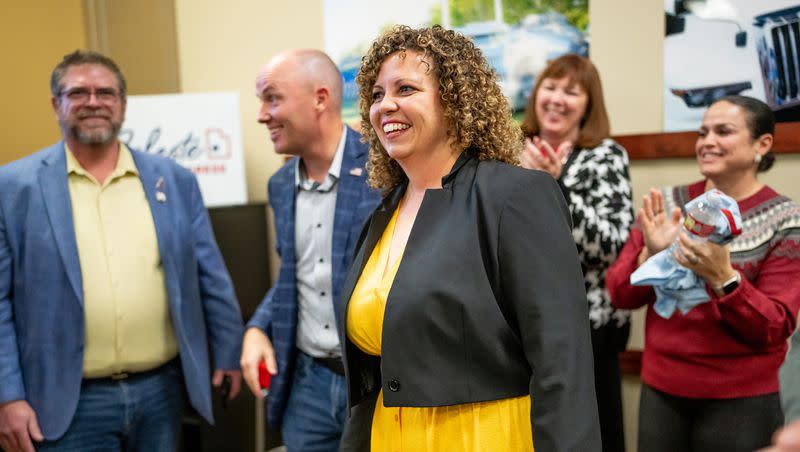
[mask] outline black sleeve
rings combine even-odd
[[[530,386],[532,401],[531,419],[535,449],[542,451],[601,451],[600,432],[594,385],[592,352],[585,289],[574,240],[570,231],[570,214],[557,183],[545,173],[531,171],[525,173],[525,180],[506,201],[500,217],[498,256],[500,280],[503,301],[509,308],[520,333],[526,358],[533,371]]]

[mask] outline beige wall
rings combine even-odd
[[[180,88],[178,77],[173,2],[156,0],[2,0],[2,13],[0,17],[0,40],[6,60],[15,62],[12,70],[2,70],[0,85],[4,87],[4,108],[0,110],[0,123],[5,124],[0,133],[0,164],[6,163],[54,142],[60,138],[58,127],[50,105],[49,78],[51,70],[65,54],[77,49],[92,49],[106,53],[118,62],[126,76],[130,94],[144,94],[178,92]]]
[[[171,1],[155,0],[84,0],[87,22],[87,47],[111,56],[117,63],[125,75],[128,85],[128,94],[152,94],[175,93],[180,91],[175,27],[174,5]]]
[[[28,154],[59,139],[59,131],[50,102],[49,77],[53,68],[64,55],[85,45],[83,8],[80,0],[3,0],[0,16],[0,41],[4,60],[3,69],[0,73],[0,85],[3,91],[3,107],[0,112],[0,165]]]
[[[628,134],[660,132],[662,128],[663,78],[663,59],[662,42],[664,34],[663,0],[594,0],[589,2],[591,32],[590,55],[601,73],[606,104],[611,118],[613,134]]]
[[[282,50],[295,47],[323,48],[322,0],[265,1],[261,0],[175,0],[180,77],[184,93],[214,90],[235,90],[240,94],[248,196],[251,201],[265,200],[266,196],[266,180],[283,162],[274,152],[265,127],[256,123],[258,103],[255,93],[254,81],[257,69],[272,56]]]

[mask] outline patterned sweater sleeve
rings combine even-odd
[[[636,270],[638,256],[644,247],[644,241],[642,232],[638,227],[634,227],[617,260],[610,266],[606,275],[606,285],[611,297],[612,305],[619,309],[636,309],[655,301],[655,293],[652,286],[634,286],[630,284],[630,275]]]
[[[599,147],[579,151],[586,154],[575,161],[576,168],[568,168],[561,181],[573,219],[573,235],[584,265],[590,267],[607,266],[614,262],[628,236],[633,220],[633,208],[629,174],[629,161],[625,149],[610,139],[606,139]]]
[[[728,325],[739,337],[752,344],[764,347],[780,346],[790,337],[796,326],[797,313],[800,308],[800,206],[792,202],[794,214],[781,220],[781,224],[769,242],[765,245],[769,251],[765,258],[756,263],[741,262],[737,266],[744,277],[736,290],[721,298],[717,298],[713,291],[709,290],[715,310],[721,321]]]

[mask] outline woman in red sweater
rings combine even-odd
[[[800,206],[759,181],[756,173],[768,170],[773,164],[774,115],[764,102],[741,96],[730,96],[713,103],[704,116],[695,147],[697,162],[704,179],[689,185],[653,190],[646,196],[637,221],[617,261],[608,270],[606,281],[615,308],[633,309],[647,305],[639,423],[639,450],[643,452],[676,451],[750,451],[769,445],[772,432],[783,423],[778,392],[778,368],[783,361],[789,337],[794,330],[800,302]],[[711,299],[683,315],[677,312],[667,320],[651,309],[656,297],[652,287],[630,285],[630,274],[649,257],[666,248],[679,236],[680,253],[675,253],[676,261],[704,279]],[[742,217],[743,233],[727,246],[694,242],[680,231],[683,204],[714,187],[737,200]]]

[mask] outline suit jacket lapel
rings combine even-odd
[[[147,199],[155,229],[159,251],[167,287],[168,296],[171,303],[178,303],[180,299],[180,292],[173,256],[172,248],[173,240],[172,233],[175,226],[170,220],[169,210],[170,206],[169,200],[170,192],[174,192],[176,187],[170,187],[163,174],[157,166],[153,164],[137,151],[130,150],[138,171],[145,195]],[[186,221],[193,221],[189,217]]]
[[[335,307],[340,307],[344,310],[338,313],[340,326],[344,324],[344,316],[355,286],[373,250],[388,224],[404,193],[406,188],[406,184],[401,184],[390,193],[372,215],[369,220],[369,224],[365,237],[357,250],[343,287],[341,295],[343,303],[335,303]],[[344,342],[345,335],[343,331],[339,331],[340,337]]]
[[[365,170],[357,165],[356,163],[363,153],[363,149],[354,142],[358,140],[358,136],[348,126],[346,130],[347,136],[343,153],[336,197],[336,204],[334,215],[333,231],[343,231],[345,240],[333,240],[332,256],[339,256],[337,260],[333,262],[332,274],[339,274],[346,262],[348,245],[352,239],[349,235],[356,217],[355,210],[358,206],[360,194],[365,190],[357,185],[366,183],[363,175]],[[359,174],[351,174],[352,170],[360,170]]]
[[[296,165],[293,164],[288,175],[290,182],[276,185],[276,197],[282,201],[280,204],[282,209],[280,213],[276,212],[276,222],[278,214],[285,222],[280,232],[281,236],[278,242],[286,245],[281,254],[281,261],[289,264],[295,269],[296,263],[295,240],[295,201],[297,188],[295,185],[295,179]]]
[[[42,161],[43,165],[39,174],[39,180],[47,213],[57,248],[72,288],[79,303],[83,306],[83,298],[82,277],[76,240],[66,166],[65,144],[61,142],[52,148]]]

